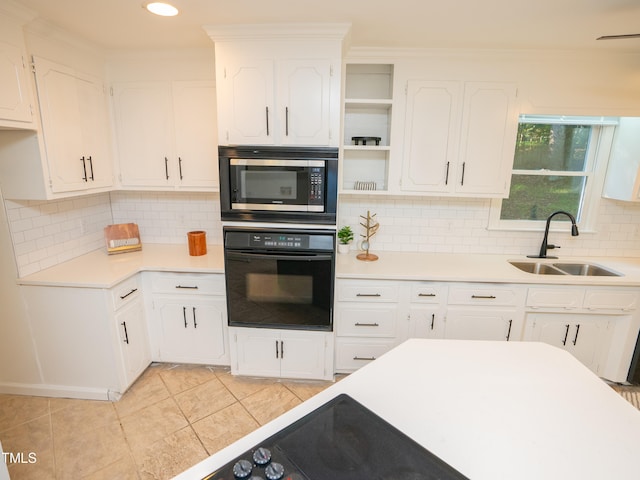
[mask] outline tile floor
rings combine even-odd
[[[22,453],[22,463],[8,461],[11,480],[34,479],[78,480],[121,479],[145,480],[170,478],[329,386],[332,382],[309,382],[233,377],[226,368],[161,364],[152,364],[119,402],[97,401],[6,395],[0,395],[0,441],[5,452]]]

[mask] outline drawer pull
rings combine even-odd
[[[366,327],[377,327],[380,325],[377,323],[363,323],[357,322],[356,321],[355,326]]]
[[[436,294],[432,293],[419,293],[418,296],[421,297],[436,297]]]
[[[496,299],[496,296],[492,295],[471,295],[471,298],[474,299]]]
[[[178,289],[190,289],[197,290],[199,288],[196,284],[196,286],[192,286],[176,285],[175,288]]]
[[[376,357],[363,357],[355,356],[354,355],[353,360],[366,361],[372,361],[376,359]]]
[[[356,296],[359,297],[381,297],[381,294],[377,293],[373,294],[369,294],[357,293]]]
[[[123,300],[129,296],[134,293],[139,289],[135,288],[133,289],[131,289],[127,294],[120,296],[120,299]]]

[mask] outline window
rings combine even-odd
[[[509,198],[493,201],[489,228],[533,230],[539,230],[550,214],[561,209],[573,214],[580,225],[588,231],[592,226],[604,176],[603,168],[610,150],[615,121],[607,118],[575,117],[553,117],[521,116],[518,130]],[[569,221],[564,217],[557,217],[557,221]]]

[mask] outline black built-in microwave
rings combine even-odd
[[[338,148],[321,147],[257,146],[219,146],[220,191],[221,217],[223,221],[250,221],[300,223],[335,224],[336,218],[338,164]]]

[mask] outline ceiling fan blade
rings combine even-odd
[[[635,33],[637,34],[631,34],[611,35],[601,36],[596,39],[597,40],[610,40],[623,39],[640,38],[640,33]]]

